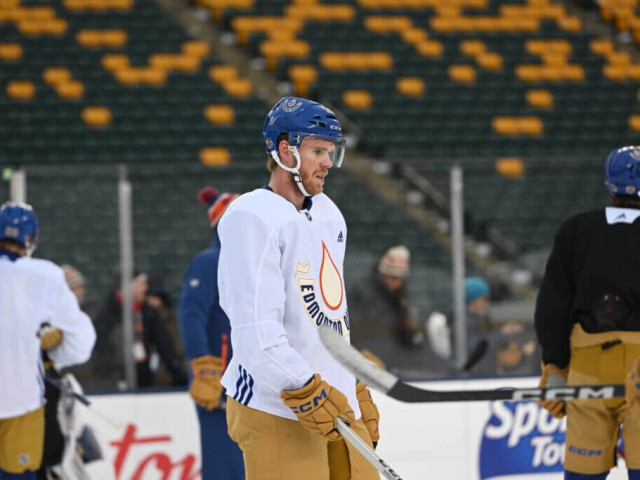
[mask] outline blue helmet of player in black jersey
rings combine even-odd
[[[605,184],[610,194],[633,196],[640,196],[640,146],[626,146],[615,149],[611,152],[606,160],[604,176],[605,180]]]
[[[309,196],[302,184],[299,173],[301,162],[298,149],[306,137],[312,137],[330,141],[335,144],[335,148],[331,153],[332,166],[340,167],[344,158],[345,148],[341,124],[334,113],[322,104],[306,99],[295,97],[284,97],[275,104],[266,116],[263,131],[267,152],[281,168],[292,173],[299,188],[304,195]],[[297,160],[297,165],[293,167],[288,167],[281,162],[278,153],[278,137],[283,134],[288,134],[289,148]]]
[[[36,247],[37,234],[39,226],[38,222],[32,207],[28,204],[16,202],[5,202],[0,208],[0,240],[11,240],[25,246],[28,256],[32,254]]]

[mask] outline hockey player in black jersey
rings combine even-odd
[[[535,324],[538,340],[542,348],[543,373],[540,385],[557,386],[568,384],[624,383],[634,361],[640,354],[640,219],[640,146],[628,146],[613,150],[606,160],[604,178],[611,200],[611,206],[578,214],[565,220],[558,230],[538,295],[535,314]],[[567,425],[564,466],[566,479],[604,479],[616,462],[615,454],[620,428],[625,446],[625,457],[630,479],[640,480],[640,404],[619,398],[606,400],[545,401],[540,403],[557,419],[567,415]]]

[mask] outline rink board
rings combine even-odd
[[[406,404],[372,392],[381,413],[381,439],[377,452],[406,480],[431,479],[472,480],[497,479],[560,480],[565,430],[565,421],[555,420],[534,402],[493,402]],[[83,407],[83,419],[96,429],[106,458],[113,466],[115,478],[123,480],[194,480],[200,478],[199,430],[193,403],[186,392],[91,396],[92,407],[119,425],[115,427]],[[419,387],[433,389],[476,389],[536,386],[537,378],[501,379],[414,383]],[[609,480],[627,478],[622,466],[609,474]]]

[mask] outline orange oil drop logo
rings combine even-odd
[[[337,310],[341,305],[343,300],[344,294],[343,282],[340,274],[331,257],[326,245],[322,242],[323,253],[322,256],[322,261],[320,269],[320,289],[323,300],[327,307],[332,310]]]

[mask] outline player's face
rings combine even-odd
[[[305,189],[311,196],[322,192],[324,187],[325,181],[328,171],[332,166],[331,154],[335,149],[335,144],[330,141],[322,139],[310,137],[306,137],[303,141],[298,150],[301,158],[301,165],[299,171]]]

